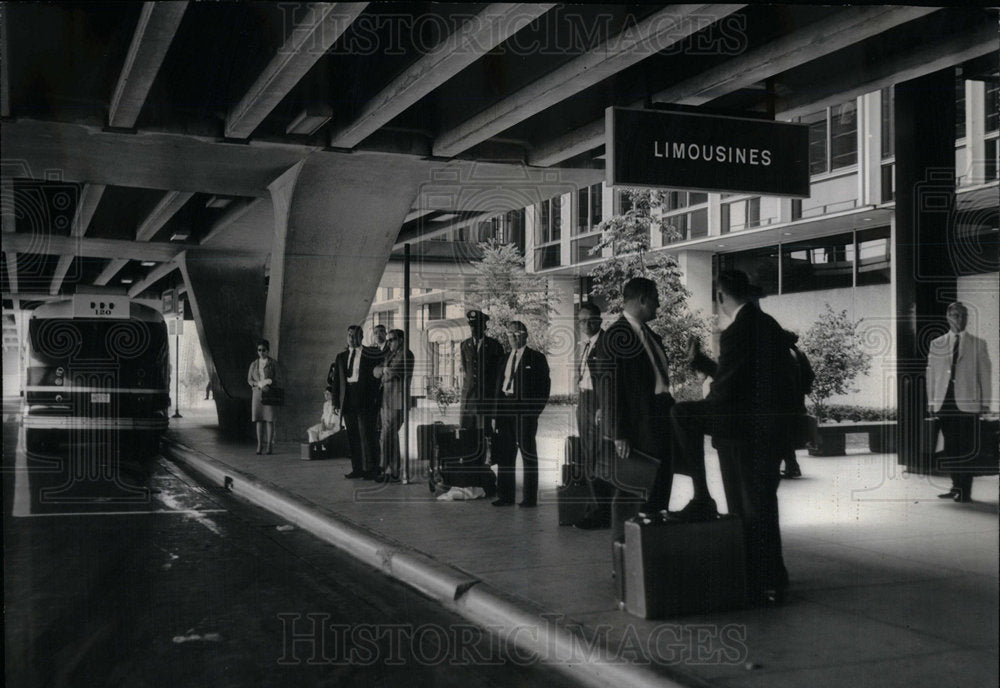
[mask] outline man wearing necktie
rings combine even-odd
[[[645,324],[654,319],[660,304],[656,283],[646,278],[632,278],[623,289],[624,314],[603,333],[590,372],[596,387],[601,418],[601,431],[604,437],[614,442],[614,452],[598,452],[595,473],[615,487],[611,508],[612,537],[616,540],[624,540],[624,522],[639,512],[645,498],[651,509],[659,510],[668,506],[672,471],[670,423],[669,413],[675,401],[669,391],[668,367],[661,338]],[[655,479],[644,485],[625,484],[622,476],[631,475],[627,462],[637,462],[652,465],[651,458],[660,463]]]
[[[327,383],[333,390],[334,409],[340,412],[347,434],[353,470],[344,477],[351,479],[363,478],[373,480],[381,474],[378,468],[378,434],[376,424],[378,413],[378,381],[374,375],[374,369],[382,359],[377,349],[362,346],[363,329],[356,324],[348,328],[346,349],[338,354],[328,372]]]
[[[958,301],[947,306],[946,317],[951,331],[931,341],[926,373],[927,396],[930,413],[937,416],[944,443],[945,468],[951,468],[952,488],[938,497],[959,502],[970,502],[973,475],[971,471],[952,464],[975,458],[978,436],[977,417],[988,410],[991,398],[991,363],[985,341],[966,332],[968,313],[966,306]]]
[[[497,500],[493,502],[493,506],[508,506],[514,503],[516,489],[515,484],[516,455],[520,449],[523,468],[522,507],[533,507],[537,505],[538,475],[536,440],[538,418],[548,401],[551,383],[548,363],[544,354],[527,346],[528,331],[521,321],[512,321],[506,328],[511,349],[496,378],[495,404],[493,418],[495,434],[493,455],[498,468]]]
[[[595,304],[589,302],[581,305],[577,319],[583,351],[578,360],[577,382],[579,397],[577,412],[577,422],[582,458],[591,498],[586,515],[580,521],[573,523],[575,527],[586,530],[609,528],[611,524],[611,504],[615,488],[596,474],[598,453],[606,446],[600,433],[597,396],[591,367],[597,367],[597,350],[603,338],[601,311]]]

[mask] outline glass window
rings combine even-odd
[[[688,200],[689,205],[696,205],[708,202],[708,194],[703,192],[690,192]]]
[[[895,133],[894,112],[894,88],[888,87],[881,90],[882,97],[881,102],[881,152],[882,158],[889,158],[894,156]]]
[[[602,203],[602,187],[600,183],[579,190],[577,194],[577,219],[574,234],[586,233],[594,230],[601,221]]]
[[[601,254],[591,254],[590,250],[600,242],[601,235],[596,233],[583,238],[572,241],[572,262],[577,263],[599,259]]]
[[[766,295],[773,295],[778,293],[779,256],[777,246],[763,248],[727,254],[718,254],[716,264],[718,271],[736,269],[744,271],[749,277],[751,282],[761,287]]]
[[[623,215],[632,210],[633,206],[632,201],[627,192],[621,191],[617,193],[619,210],[619,214]]]
[[[965,80],[960,76],[956,78],[956,110],[955,114],[956,124],[956,139],[964,138],[966,135],[965,126],[966,128],[965,109],[966,100],[965,93]]]
[[[857,164],[857,112],[856,101],[853,99],[838,106],[831,108],[831,121],[830,125],[831,137],[831,169],[839,169]]]
[[[689,229],[689,238],[700,238],[708,235],[708,209],[702,209],[694,211],[688,215]]]
[[[558,196],[541,203],[539,207],[539,221],[536,226],[536,244],[544,244],[559,240],[561,228],[561,197]]]
[[[557,243],[551,245],[542,247],[535,250],[535,270],[542,270],[560,266],[561,262],[560,257],[560,247]]]
[[[853,286],[854,252],[853,235],[845,234],[788,244],[782,247],[782,293],[790,293],[848,287]]]
[[[827,171],[827,123],[826,110],[801,118],[801,122],[809,125],[809,162],[810,174],[819,174]]]
[[[881,227],[857,232],[857,285],[889,284],[891,280],[891,255],[890,232],[889,227]]]
[[[993,82],[987,82],[985,85],[985,130],[988,132],[994,132],[1000,130],[1000,84]]]
[[[723,232],[733,232],[760,226],[760,196],[742,201],[738,201],[723,205]]]
[[[894,164],[883,164],[881,168],[881,179],[882,201],[887,202],[893,200],[895,187],[894,172]]]
[[[594,229],[601,223],[603,218],[603,188],[602,184],[596,184],[591,186],[590,193],[590,208],[591,224]]]

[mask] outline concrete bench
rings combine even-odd
[[[846,435],[851,434],[867,433],[868,437],[869,450],[874,453],[892,453],[896,451],[895,443],[896,421],[847,421],[836,423],[825,422],[818,425],[817,432],[819,440],[817,446],[809,448],[809,455],[814,456],[841,456],[846,454]]]

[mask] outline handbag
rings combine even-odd
[[[261,404],[268,406],[283,406],[284,394],[283,388],[272,386],[261,389]]]

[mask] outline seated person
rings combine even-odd
[[[307,431],[310,443],[317,442],[322,440],[338,432],[341,428],[340,417],[334,410],[332,400],[333,389],[329,386],[325,388],[324,395],[325,399],[320,423],[309,427]]]

